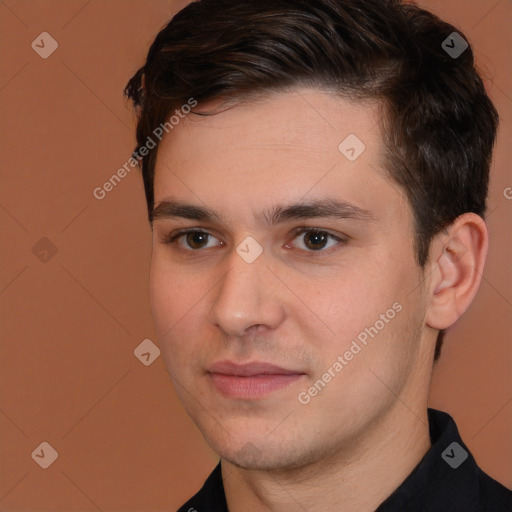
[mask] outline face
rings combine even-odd
[[[381,165],[383,151],[376,105],[356,104],[317,90],[304,89],[269,97],[210,116],[188,115],[163,139],[158,150],[154,184],[156,216],[153,225],[153,247],[150,284],[151,306],[162,356],[181,401],[209,443],[223,459],[245,468],[278,469],[300,467],[350,446],[391,409],[397,399],[419,386],[414,376],[422,356],[425,305],[424,288],[414,254],[412,213],[402,191],[387,177]],[[358,137],[341,144],[350,133]]]

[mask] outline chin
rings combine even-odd
[[[268,457],[256,454],[238,453],[232,453],[225,457],[220,457],[235,466],[239,468],[247,470],[268,471],[276,471],[289,469],[294,466],[289,466],[283,458],[274,456]]]
[[[286,443],[281,442],[276,446],[269,444],[247,441],[240,449],[234,450],[232,445],[219,450],[219,447],[214,448],[221,458],[239,468],[249,470],[272,471],[289,471],[303,468],[308,465],[317,462],[322,456],[317,449],[302,453],[297,450],[296,444],[292,444],[289,448]]]

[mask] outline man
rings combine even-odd
[[[474,67],[472,51],[461,32],[418,7],[388,0],[201,0],[182,9],[156,37],[144,65],[129,81],[125,92],[134,102],[138,115],[136,155],[140,155],[153,240],[150,286],[152,311],[164,361],[183,405],[221,460],[200,491],[179,509],[183,511],[452,511],[509,510],[512,493],[480,470],[448,414],[426,407],[433,362],[439,357],[443,332],[466,311],[478,289],[489,243],[484,218],[490,160],[499,119]]]

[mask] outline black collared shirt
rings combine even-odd
[[[432,446],[415,468],[399,487],[379,506],[375,512],[395,512],[400,511],[417,512],[512,512],[512,492],[482,471],[477,465],[473,457],[461,439],[456,425],[451,416],[446,413],[429,408],[428,413],[430,438]],[[222,480],[220,461],[204,484],[201,490],[177,511],[179,512],[228,512]]]

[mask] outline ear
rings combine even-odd
[[[447,231],[444,231],[433,240],[431,247],[431,272],[429,282],[429,291],[426,324],[434,329],[445,329],[452,325],[464,313],[471,303],[479,287],[488,249],[488,232],[484,219],[473,213],[465,213],[457,218]]]

